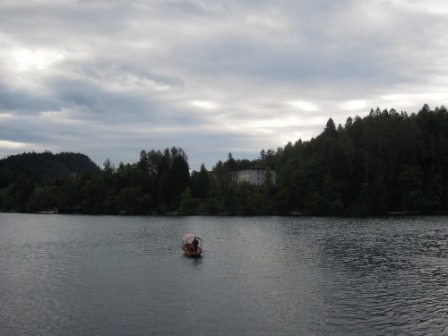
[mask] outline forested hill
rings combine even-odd
[[[12,156],[0,161],[0,211],[38,212],[50,209],[78,209],[84,213],[101,214],[124,214],[134,215],[174,213],[187,214],[285,215],[299,213],[311,215],[379,215],[398,213],[427,214],[448,213],[448,110],[444,106],[431,110],[427,104],[417,113],[398,112],[394,110],[373,110],[365,117],[349,117],[343,125],[335,125],[331,117],[323,128],[322,133],[308,141],[298,140],[281,148],[262,150],[257,160],[235,160],[229,152],[226,161],[220,161],[209,171],[202,165],[199,172],[189,173],[188,157],[182,148],[173,147],[162,150],[141,150],[138,163],[114,165],[107,159],[102,170],[85,155],[69,153],[53,154],[48,152],[40,154],[31,153]],[[266,176],[276,173],[275,183],[270,179],[259,186],[246,182],[236,183],[231,177],[233,172],[253,167],[266,168]],[[95,172],[91,174],[80,174],[88,171]]]
[[[366,118],[348,118],[345,126],[336,127],[333,121],[329,120],[322,134],[308,142],[299,141],[293,145],[289,143],[284,149],[277,164],[279,179],[278,206],[287,211],[295,207],[303,212],[315,214],[381,214],[394,212],[433,213],[441,211],[446,212],[448,208],[448,110],[443,106],[432,111],[427,104],[418,113],[409,115],[405,112],[398,113],[394,110],[372,110]]]
[[[27,180],[35,182],[45,182],[54,181],[60,179],[65,179],[71,176],[88,172],[99,172],[100,168],[86,155],[78,153],[61,153],[55,154],[48,151],[42,153],[26,153],[10,156],[4,159],[0,160],[0,188],[8,185],[19,179]]]

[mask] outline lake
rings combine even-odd
[[[186,335],[398,335],[448,335],[448,217],[334,218],[284,217],[144,217],[0,214],[0,335]],[[182,235],[191,230],[204,239],[204,257],[196,260],[184,257],[180,247]]]

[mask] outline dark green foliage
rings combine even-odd
[[[50,186],[42,186],[36,188],[31,196],[28,200],[26,207],[26,212],[35,212],[48,210],[58,208],[61,206],[61,202],[63,195],[59,188],[54,185]]]
[[[0,190],[1,198],[0,209],[7,211],[29,211],[31,212],[43,210],[48,206],[47,210],[58,206],[70,195],[60,192],[58,185],[64,180],[78,176],[87,172],[99,173],[100,169],[86,155],[75,153],[66,153],[54,154],[47,151],[43,153],[25,153],[7,157],[7,158],[0,160]]]
[[[98,173],[101,170],[85,155],[77,153],[63,153],[55,154],[47,151],[43,153],[26,153],[10,156],[0,161],[0,179],[1,177],[0,187],[5,183],[3,179],[6,178],[10,182],[11,174],[15,179],[20,178],[32,180],[36,182],[45,182],[54,181],[58,179],[65,179],[73,175],[78,175],[87,172],[94,172]]]
[[[191,214],[195,214],[197,211],[199,203],[198,200],[193,198],[190,188],[187,188],[183,194],[182,192],[181,199],[181,200],[179,208],[179,212],[182,214],[186,215]]]
[[[191,183],[188,163],[187,162],[184,156],[178,155],[174,157],[172,167],[170,171],[170,178],[172,181],[172,190],[170,200],[171,209],[175,210],[179,207],[181,199],[181,195],[187,188],[191,188]]]
[[[210,196],[211,188],[211,183],[209,175],[204,165],[202,163],[199,174],[193,174],[192,178],[193,180],[193,196],[199,198],[203,200],[209,196]]]
[[[279,178],[279,190],[275,202],[279,211],[284,212],[298,210],[305,213],[334,215],[341,214],[381,214],[398,211],[424,213],[447,210],[448,161],[448,113],[444,107],[431,111],[426,104],[419,113],[409,116],[403,112],[399,114],[394,110],[388,111],[372,110],[366,118],[348,118],[345,127],[336,128],[332,119],[328,121],[323,133],[308,142],[299,142],[294,145],[289,144],[285,147],[280,161]]]
[[[208,214],[263,215],[300,213],[314,215],[376,215],[394,212],[415,213],[433,213],[448,210],[448,112],[445,106],[432,110],[426,105],[416,114],[398,113],[394,110],[373,110],[364,118],[348,118],[344,126],[338,125],[330,118],[319,136],[310,140],[286,144],[284,148],[261,150],[258,160],[236,159],[229,153],[225,162],[220,161],[208,172],[203,164],[199,172],[193,171],[190,177],[187,154],[180,148],[175,147],[158,150],[141,151],[137,163],[115,165],[106,159],[102,170],[90,161],[85,155],[69,153],[53,154],[49,152],[21,154],[0,160],[0,211],[38,212],[57,208],[63,211],[80,211],[85,213],[142,215],[149,214]],[[230,180],[230,172],[259,166],[266,170],[267,181],[259,187],[245,182],[236,184]],[[276,185],[270,181],[275,170]]]

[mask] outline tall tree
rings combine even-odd
[[[193,192],[194,197],[197,197],[203,200],[209,196],[210,192],[210,180],[208,172],[206,169],[204,164],[201,164],[200,171],[195,181]]]

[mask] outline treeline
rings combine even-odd
[[[409,115],[405,112],[398,113],[394,110],[372,110],[367,117],[348,118],[345,124],[336,126],[331,117],[320,135],[308,141],[298,140],[295,144],[289,143],[284,148],[261,150],[258,160],[235,160],[230,152],[225,161],[219,161],[209,172],[204,165],[190,175],[187,155],[179,146],[162,150],[142,150],[137,163],[116,165],[107,160],[101,170],[95,169],[86,169],[82,172],[72,173],[73,166],[56,178],[44,178],[36,173],[27,175],[22,173],[20,178],[13,178],[4,161],[0,159],[0,210],[5,211],[37,212],[55,208],[62,209],[77,209],[81,212],[95,214],[123,214],[136,215],[178,213],[187,214],[282,215],[296,213],[315,215],[376,215],[392,213],[435,213],[448,211],[448,113],[445,107],[431,109],[426,104],[418,113]],[[269,180],[259,187],[246,183],[233,184],[229,178],[229,172],[252,167],[263,167],[268,171],[276,171],[276,185]],[[49,174],[52,167],[40,171]]]
[[[448,210],[448,110],[443,106],[432,111],[426,104],[418,113],[409,115],[405,112],[398,113],[394,110],[372,110],[366,118],[348,118],[344,126],[339,125],[336,129],[333,120],[329,120],[322,134],[308,142],[299,141],[284,148],[278,163],[279,183],[275,202],[280,213],[295,209],[312,214],[343,215],[374,215],[395,212],[418,213],[434,213]]]

